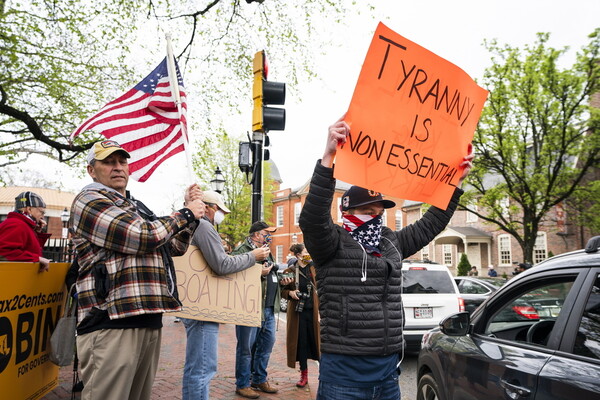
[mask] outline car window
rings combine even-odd
[[[573,352],[575,354],[593,358],[600,359],[600,276],[597,277],[583,312],[582,320],[578,329]]]
[[[575,276],[566,276],[552,282],[545,281],[539,285],[529,289],[506,302],[489,320],[486,326],[485,334],[505,339],[545,346],[547,342],[556,320],[561,312],[564,301],[572,287]]]
[[[485,294],[491,291],[488,288],[481,284],[471,281],[467,280],[463,280],[459,286],[459,289],[460,293],[467,294]]]
[[[424,293],[456,293],[451,277],[447,271],[435,271],[423,269],[410,269],[403,271],[403,291],[405,294]]]

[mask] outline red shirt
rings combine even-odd
[[[35,232],[36,222],[30,218],[18,212],[10,212],[6,220],[0,223],[0,260],[3,259],[9,261],[39,262],[39,258],[42,254],[42,247],[49,235]]]

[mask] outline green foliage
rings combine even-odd
[[[472,172],[468,179],[470,193],[463,201],[476,201],[479,207],[478,216],[512,235],[523,249],[524,261],[531,262],[536,237],[541,222],[551,208],[568,199],[582,188],[583,179],[592,167],[600,164],[600,135],[590,129],[600,128],[600,113],[589,105],[591,95],[600,90],[600,29],[590,36],[590,43],[578,52],[577,61],[570,67],[561,70],[559,61],[566,49],[558,50],[547,46],[549,34],[539,34],[536,43],[523,49],[499,45],[494,41],[486,43],[488,50],[493,53],[492,64],[485,72],[482,84],[490,93],[474,138],[476,158]]]
[[[263,49],[267,51],[271,66],[277,65],[268,78],[288,82],[288,95],[293,95],[296,82],[314,77],[313,64],[316,53],[330,46],[326,27],[316,28],[312,20],[327,14],[337,24],[344,23],[344,15],[368,8],[354,2],[332,2],[328,0],[312,0],[294,3],[273,1],[249,4],[241,0],[226,1],[218,0],[199,5],[195,2],[123,0],[76,1],[47,2],[39,0],[0,3],[0,167],[24,162],[31,153],[39,153],[63,162],[82,161],[80,156],[100,137],[97,133],[85,132],[70,145],[68,135],[83,121],[144,77],[165,56],[165,33],[172,33],[174,50],[182,71],[188,94],[188,109],[193,111],[190,131],[201,132],[223,131],[233,116],[251,108],[252,59],[255,52]],[[236,125],[235,130],[244,132]]]
[[[466,254],[462,253],[459,263],[457,267],[457,276],[467,276],[469,271],[471,270],[471,265]]]
[[[3,10],[0,14],[0,52],[2,59],[0,67],[0,166],[17,164],[26,160],[29,154],[38,153],[63,161],[67,161],[90,146],[81,146],[81,141],[76,141],[74,148],[68,144],[67,137],[77,124],[103,101],[107,95],[114,95],[113,86],[132,73],[123,62],[129,50],[124,34],[130,33],[137,24],[130,11],[138,5],[138,1],[108,0],[93,2],[82,2],[75,0],[56,2],[30,0],[24,3],[13,2],[3,3]],[[88,142],[98,137],[91,135],[85,138]]]
[[[214,177],[214,172],[218,166],[225,180],[225,185],[222,193],[226,205],[231,211],[219,227],[219,232],[233,249],[248,235],[248,231],[251,224],[251,205],[252,187],[247,178],[240,170],[237,164],[238,160],[238,147],[240,140],[223,133],[203,138],[199,141],[199,149],[193,157],[193,165],[201,186],[205,190],[211,190],[210,182]],[[273,224],[271,203],[273,186],[270,170],[270,162],[265,162],[263,166],[263,196],[262,200],[264,221]]]
[[[214,172],[218,166],[225,180],[225,185],[222,193],[226,206],[230,209],[231,213],[227,215],[224,221],[219,227],[219,232],[233,249],[247,236],[251,218],[251,187],[246,181],[246,177],[237,167],[238,140],[223,133],[217,135],[204,137],[199,142],[199,150],[193,156],[193,165],[201,186],[206,190],[211,190],[209,182],[214,178]]]

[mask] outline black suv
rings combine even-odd
[[[442,321],[439,326],[424,336],[418,362],[418,389],[417,400],[484,399],[579,399],[583,400],[600,399],[600,236],[590,239],[585,249],[553,257],[520,274],[492,295],[470,315],[466,312],[454,314]]]

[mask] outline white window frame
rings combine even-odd
[[[403,227],[403,215],[402,210],[396,210],[395,213],[395,230],[397,231],[402,229]]]
[[[512,263],[512,251],[511,236],[507,234],[502,234],[497,237],[498,243],[498,255],[499,265],[506,266],[510,266]]]
[[[341,206],[341,202],[342,198],[338,196],[337,201],[337,205],[336,209],[337,217],[337,222],[341,222],[340,223],[343,221],[342,217]]]
[[[427,245],[422,248],[421,251],[421,259],[424,260],[431,260],[430,256],[429,245],[428,243]]]
[[[443,260],[445,265],[449,267],[453,265],[453,245],[448,244],[444,244],[443,247]]]
[[[469,211],[467,211],[466,212],[466,222],[469,223],[474,223],[478,221],[478,216]],[[477,212],[478,210],[478,206],[476,205],[469,205],[467,208],[470,210]]]
[[[547,259],[548,250],[547,247],[547,237],[546,232],[538,232],[535,243],[533,251],[533,260],[534,264],[539,263]]]
[[[294,223],[297,227],[299,224],[299,219],[302,207],[302,206],[301,202],[296,202],[294,205]]]
[[[277,227],[283,227],[284,225],[284,209],[283,205],[279,205],[281,206],[277,206],[276,211],[276,221]]]
[[[505,218],[509,217],[509,214],[510,200],[507,196],[499,200],[499,205],[501,212],[501,213]]]
[[[277,263],[283,263],[283,245],[277,245],[276,248],[276,256],[275,258]]]

